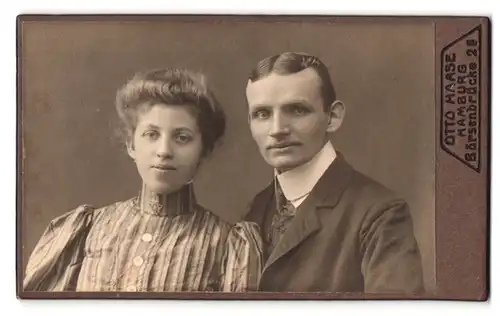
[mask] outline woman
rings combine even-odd
[[[122,125],[128,153],[135,163],[142,180],[142,187],[138,196],[100,208],[83,205],[55,219],[51,222],[33,251],[27,266],[24,287],[28,291],[244,291],[256,290],[261,268],[261,245],[257,225],[245,222],[232,226],[198,204],[193,193],[192,181],[201,163],[212,151],[216,142],[223,136],[226,118],[205,83],[203,76],[183,70],[167,69],[138,74],[118,91],[116,105]]]

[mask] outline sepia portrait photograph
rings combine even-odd
[[[109,298],[113,297],[196,298],[401,298],[485,300],[487,293],[486,261],[487,123],[487,53],[488,20],[484,18],[452,19],[377,17],[147,16],[28,16],[18,16],[18,134],[17,293],[20,298]]]

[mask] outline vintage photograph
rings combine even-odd
[[[128,297],[175,297],[235,294],[275,297],[293,293],[365,296],[372,295],[388,298],[460,298],[439,290],[457,286],[439,280],[457,279],[452,264],[461,265],[471,274],[461,280],[478,279],[477,271],[485,270],[485,253],[470,259],[470,249],[482,250],[474,244],[465,249],[449,247],[439,253],[441,236],[450,237],[452,218],[444,232],[447,212],[438,192],[440,168],[448,166],[450,174],[464,172],[486,179],[486,153],[480,156],[482,126],[471,125],[487,113],[478,111],[465,119],[469,124],[466,159],[470,167],[448,154],[451,164],[438,163],[438,153],[461,142],[463,132],[451,126],[457,120],[453,111],[446,111],[447,134],[440,139],[441,87],[452,95],[458,87],[444,85],[442,80],[454,78],[437,70],[442,57],[450,73],[454,56],[435,49],[439,37],[445,46],[453,41],[437,31],[433,19],[403,18],[337,18],[333,17],[281,18],[210,16],[81,16],[18,16],[18,259],[18,296],[34,298],[56,297],[111,297],[117,291]],[[487,218],[481,191],[467,201],[480,205],[475,218],[482,223]],[[485,22],[477,19],[464,26],[469,46],[477,33],[466,33]],[[466,250],[467,261],[448,261],[450,251],[459,255]],[[484,274],[469,290],[476,293],[486,282]],[[445,98],[448,108],[455,99],[453,95]],[[486,242],[477,230],[478,245]],[[473,109],[483,108],[480,98]],[[447,270],[440,279],[439,267]],[[475,100],[464,99],[467,107]]]

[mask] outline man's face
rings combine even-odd
[[[314,69],[308,68],[297,73],[288,75],[280,75],[272,73],[268,76],[253,83],[249,82],[246,91],[247,100],[249,105],[249,118],[251,133],[259,148],[261,154],[268,164],[281,171],[297,167],[311,160],[321,149],[326,142],[329,125],[329,111],[325,111],[324,103],[321,93],[321,80]]]

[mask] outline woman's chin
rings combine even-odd
[[[149,191],[159,194],[169,194],[178,191],[182,186],[170,184],[158,183],[146,183],[146,186]]]

